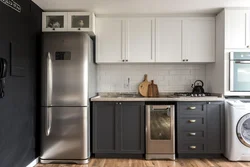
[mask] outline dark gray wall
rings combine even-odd
[[[35,139],[37,138],[36,125],[36,116],[38,103],[39,91],[37,91],[39,87],[38,83],[39,71],[39,49],[40,44],[39,44],[41,32],[41,15],[42,10],[32,2],[29,0],[14,0],[22,6],[22,13],[17,12],[0,2],[0,19],[1,23],[0,30],[0,57],[6,58],[8,61],[8,74],[6,80],[5,97],[0,100],[0,167],[24,167],[36,158],[37,154]],[[23,73],[24,77],[20,77],[10,76],[10,55],[12,55],[13,61],[13,65],[16,66],[24,67]]]

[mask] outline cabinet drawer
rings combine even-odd
[[[205,138],[205,131],[201,130],[203,131],[183,131],[179,133],[181,134],[178,134],[182,137],[180,139],[184,141],[191,140],[204,140]]]
[[[189,104],[183,104],[179,105],[179,115],[184,115],[182,114],[186,115],[186,114],[188,115],[193,114],[204,115],[205,113],[206,107],[205,109],[205,104],[196,104],[191,103]]]
[[[178,120],[180,127],[181,132],[183,130],[191,130],[189,131],[198,130],[204,130],[205,128],[205,118],[203,117],[187,117],[183,118],[179,118],[179,122]]]
[[[181,152],[183,153],[187,152],[185,153],[201,153],[205,152],[205,144],[203,143],[194,143],[196,142],[182,143],[180,141],[178,148],[178,152],[181,153]]]

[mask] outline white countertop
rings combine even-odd
[[[199,97],[115,97],[101,96],[98,96],[91,98],[91,101],[223,101],[226,100],[222,97],[215,96]]]

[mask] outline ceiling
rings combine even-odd
[[[218,13],[222,8],[229,7],[250,7],[250,0],[32,0],[45,11],[89,11],[93,12],[97,14],[184,14],[188,13],[197,14],[197,13],[212,14]]]

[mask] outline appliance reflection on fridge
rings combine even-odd
[[[81,33],[44,33],[43,38],[42,72],[42,107],[41,113],[42,118],[41,131],[41,155],[40,159],[41,163],[88,163],[90,156],[90,109],[89,98],[90,98],[96,95],[96,66],[93,60],[93,42],[87,34]]]

